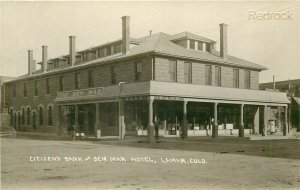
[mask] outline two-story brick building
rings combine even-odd
[[[178,135],[182,131],[182,138],[191,135],[209,135],[214,136],[230,134],[238,134],[242,137],[246,133],[261,133],[265,130],[270,118],[269,113],[271,109],[284,110],[278,112],[282,121],[278,127],[285,136],[288,132],[287,119],[287,106],[289,102],[284,93],[259,91],[259,73],[267,68],[262,66],[227,54],[227,24],[220,24],[220,52],[215,49],[216,42],[212,40],[187,32],[171,35],[163,33],[151,34],[141,38],[134,38],[130,36],[129,16],[123,16],[122,21],[122,39],[80,51],[75,50],[75,36],[69,36],[69,54],[53,59],[47,59],[47,46],[42,46],[42,54],[41,69],[36,71],[32,51],[28,50],[28,74],[11,81],[5,83],[5,102],[11,116],[11,124],[18,130],[30,130],[54,132],[60,135],[67,135],[72,128],[89,136],[94,136],[101,131],[101,136],[117,136],[121,138],[126,135],[148,134],[148,141],[153,142],[154,123],[159,123],[160,135]]]

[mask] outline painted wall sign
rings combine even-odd
[[[99,96],[103,95],[103,88],[90,88],[88,89],[76,90],[72,91],[60,92],[58,92],[57,97],[59,99],[72,98],[77,97],[94,96]]]
[[[136,101],[149,100],[149,97],[147,96],[134,96],[130,97],[126,97],[122,100],[127,101]]]
[[[161,96],[154,96],[154,99],[157,100],[163,100],[178,101],[182,101],[185,100],[181,97],[175,97]]]

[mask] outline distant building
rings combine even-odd
[[[225,23],[220,24],[220,51],[215,50],[216,41],[188,32],[184,32],[173,35],[162,33],[153,34],[140,38],[134,38],[130,36],[129,16],[123,16],[122,21],[122,38],[118,40],[80,51],[75,51],[75,36],[69,36],[69,54],[51,59],[47,58],[47,46],[42,46],[42,53],[41,70],[36,70],[32,51],[28,50],[28,74],[6,83],[5,103],[11,115],[11,124],[18,130],[52,132],[61,135],[68,135],[71,130],[91,136],[109,136],[140,135],[147,134],[149,143],[153,141],[154,123],[160,127],[159,134],[169,136],[182,134],[183,138],[193,135],[210,135],[214,137],[221,135],[231,134],[243,137],[245,133],[264,133],[271,119],[271,110],[277,110],[278,130],[285,136],[288,132],[287,115],[288,100],[284,93],[259,91],[259,73],[268,68],[227,54],[227,27]]]
[[[300,131],[300,79],[296,79],[294,80],[278,81],[274,83],[274,82],[263,83],[259,84],[259,89],[264,90],[269,90],[274,91],[274,87],[276,91],[285,92],[287,96],[291,102],[290,111],[291,111],[290,116],[290,120],[292,127],[297,128],[297,131]]]

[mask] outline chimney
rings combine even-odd
[[[33,59],[33,50],[28,50],[28,74],[30,75],[34,74],[32,73],[35,72],[35,67],[36,69],[35,65],[35,61]]]
[[[75,40],[76,36],[69,36],[69,65],[70,63],[73,67],[75,64]]]
[[[130,28],[129,24],[130,26],[129,20],[130,22],[130,17],[128,16],[123,16],[122,19],[122,54],[126,54],[129,50],[130,38]]]
[[[227,58],[227,24],[223,23],[221,23],[220,26],[220,57],[225,58]]]
[[[273,88],[274,92],[276,88],[275,78],[275,75],[273,75]]]
[[[41,68],[42,72],[46,72],[47,70],[47,65],[48,67],[47,61],[48,63],[47,48],[49,48],[45,45],[43,45],[42,48],[42,61]]]

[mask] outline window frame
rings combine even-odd
[[[221,76],[222,71],[221,66],[215,66],[215,86],[222,86],[222,80],[221,78],[222,74]]]
[[[27,92],[27,85],[25,81],[23,84],[23,97],[27,97],[28,93]]]
[[[177,60],[169,60],[168,67],[169,65],[169,72],[168,72],[170,77],[169,78],[170,82],[177,82]],[[173,68],[171,71],[171,63],[173,64],[172,67]]]
[[[34,96],[38,96],[39,92],[38,94],[38,81],[36,80],[34,80]]]
[[[81,79],[80,76],[80,72],[76,72],[78,73],[75,73],[75,82],[74,89],[80,89],[80,83]]]
[[[244,79],[244,85],[245,89],[250,89],[251,87],[251,74],[250,70],[245,70]]]
[[[142,69],[142,65],[140,61],[136,61],[138,62],[135,62],[135,81],[141,81]]]
[[[115,70],[116,68],[116,66],[114,65],[110,67],[111,73],[111,84],[114,85],[117,83],[116,77],[117,79],[117,74]]]
[[[233,71],[233,88],[239,88],[239,69],[234,68]]]
[[[192,63],[190,62],[184,62],[184,83],[191,84],[192,82]],[[186,71],[186,65],[188,65],[188,71]]]
[[[46,94],[50,94],[50,79],[48,78],[46,78]]]
[[[94,86],[94,71],[92,70],[88,70],[88,74],[87,72],[88,76],[88,88],[93,88]]]
[[[60,92],[64,90],[64,83],[63,82],[64,76],[59,76],[59,88]]]
[[[211,87],[212,83],[212,65],[205,65],[205,85],[210,85]],[[207,69],[208,67],[209,69],[210,70]]]

